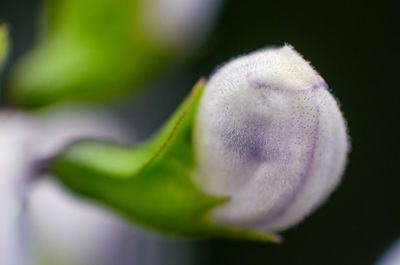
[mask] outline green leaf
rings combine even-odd
[[[61,101],[93,100],[100,101],[108,101],[112,98],[116,98],[140,87],[162,70],[168,63],[174,52],[165,47],[157,46],[150,42],[137,21],[137,0],[122,0],[118,1],[102,0],[59,0],[48,1],[44,11],[46,19],[43,23],[46,29],[42,33],[39,43],[16,64],[12,72],[7,90],[7,100],[12,104],[25,108],[38,108]]]
[[[2,24],[0,24],[0,71],[3,66],[7,57],[9,45],[8,34],[8,28],[6,25]]]
[[[189,237],[210,237],[219,236],[269,241],[278,241],[278,236],[230,227],[219,226],[208,219],[208,211],[226,202],[228,198],[217,197],[205,194],[192,182],[191,175],[195,167],[192,140],[192,129],[197,107],[205,81],[201,80],[194,88],[188,97],[156,135],[141,145],[132,147],[123,146],[112,143],[93,141],[79,141],[67,147],[64,151],[54,158],[51,164],[51,173],[68,188],[74,192],[111,208],[135,222],[167,234]]]

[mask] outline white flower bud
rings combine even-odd
[[[338,183],[345,167],[348,144],[345,122],[334,98],[328,91],[326,83],[310,65],[290,45],[279,48],[271,48],[255,52],[235,59],[225,65],[215,73],[206,86],[197,113],[194,136],[197,166],[194,180],[205,192],[230,198],[227,203],[210,212],[211,219],[218,223],[270,232],[283,230],[299,222],[327,198]]]

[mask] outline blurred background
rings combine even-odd
[[[151,78],[140,84],[141,89],[113,106],[111,113],[118,116],[120,123],[129,128],[123,130],[132,137],[127,141],[135,142],[143,140],[156,131],[190,90],[194,83],[202,76],[209,76],[217,66],[233,57],[267,46],[288,43],[292,45],[311,62],[327,83],[339,101],[349,126],[352,148],[347,169],[341,185],[321,208],[299,225],[283,233],[284,242],[279,245],[272,244],[218,239],[195,241],[179,241],[166,239],[134,230],[124,224],[117,228],[120,238],[132,233],[132,239],[123,238],[119,251],[119,256],[126,256],[126,264],[325,264],[375,264],[381,255],[400,235],[400,178],[398,168],[400,164],[399,119],[398,97],[400,88],[398,82],[400,54],[397,47],[399,31],[398,13],[394,1],[367,2],[363,1],[270,1],[252,0],[242,1],[231,0],[223,2],[209,19],[216,22],[207,26],[207,32],[190,44],[185,43],[188,51]],[[0,19],[10,26],[12,48],[3,78],[7,90],[8,76],[12,74],[12,65],[38,42],[43,2],[30,0],[0,0]],[[0,248],[0,257],[6,252]]]

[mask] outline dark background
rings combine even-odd
[[[189,243],[195,247],[195,258],[192,264],[305,264],[309,265],[316,264],[373,264],[382,253],[400,234],[399,124],[398,97],[400,88],[399,79],[399,14],[394,2],[382,1],[367,2],[363,1],[276,1],[250,0],[240,1],[226,0],[220,18],[209,39],[195,56],[187,62],[185,68],[172,71],[171,76],[158,83],[153,90],[140,93],[126,118],[139,125],[137,129],[139,137],[143,139],[156,130],[169,115],[200,76],[210,74],[217,65],[235,56],[270,45],[281,45],[286,42],[291,44],[310,61],[325,79],[341,103],[341,107],[348,122],[352,145],[348,166],[342,183],[327,203],[301,224],[283,233],[284,241],[283,245],[225,240],[209,240]],[[0,19],[8,22],[12,28],[13,46],[12,60],[32,45],[35,34],[35,25],[39,7],[35,0],[0,0]]]

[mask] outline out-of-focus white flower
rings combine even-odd
[[[398,240],[392,244],[389,248],[378,261],[376,264],[377,265],[400,265],[400,240]]]
[[[156,43],[177,48],[181,47],[190,46],[203,39],[215,19],[221,4],[221,0],[142,0],[139,5],[139,19],[148,37]]]
[[[23,238],[18,238],[19,229],[25,229],[17,225],[21,207],[17,188],[23,179],[30,174],[35,161],[52,155],[70,141],[83,137],[94,137],[124,141],[132,140],[123,126],[109,115],[88,109],[77,109],[73,111],[57,111],[57,116],[50,112],[31,115],[4,110],[0,112],[0,207],[0,264],[24,264],[20,256],[27,253],[18,252],[25,246],[17,246],[18,243],[25,243],[33,254],[29,259],[40,261],[44,259],[52,259],[63,264],[86,264],[90,265],[111,264],[115,261],[122,261],[118,264],[124,264],[123,255],[117,247],[123,233],[127,235],[124,239],[127,243],[135,242],[139,244],[138,239],[128,226],[102,209],[69,196],[49,179],[42,179],[29,190],[27,209],[24,213],[25,223],[29,229]]]
[[[207,193],[228,197],[230,201],[210,212],[211,218],[218,223],[271,232],[281,231],[297,223],[322,203],[338,184],[346,163],[346,156],[349,148],[344,119],[333,96],[329,92],[325,82],[306,60],[290,46],[271,48],[259,51],[232,60],[216,72],[207,84],[199,106],[195,123],[194,138],[198,168],[193,180]]]

